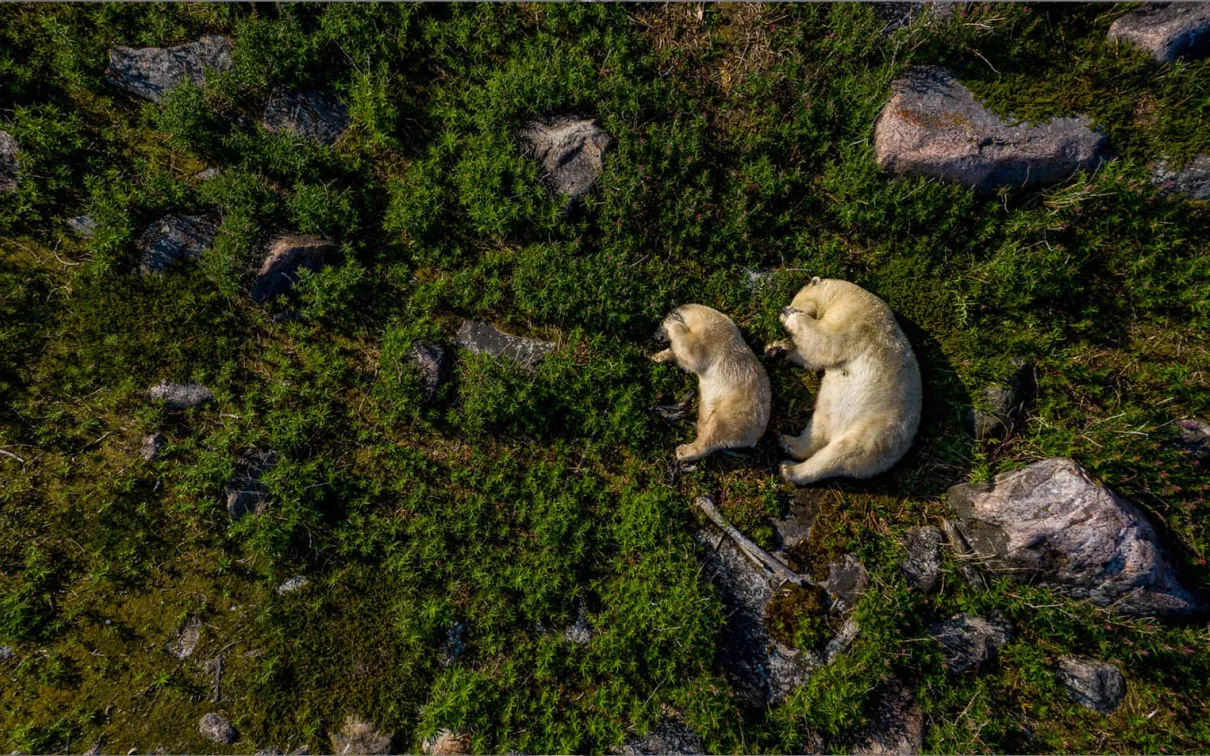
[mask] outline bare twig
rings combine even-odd
[[[769,570],[781,583],[790,582],[800,586],[814,585],[810,578],[793,571],[784,563],[758,546],[733,526],[729,524],[709,497],[702,496],[695,499],[694,506],[700,509],[727,535],[736,543],[737,547],[757,565]]]

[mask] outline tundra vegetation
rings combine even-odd
[[[1126,5],[969,5],[889,31],[874,5],[5,5],[0,8],[0,127],[20,145],[15,185],[0,197],[0,647],[0,751],[144,750],[246,752],[262,748],[325,750],[348,716],[371,722],[405,750],[445,729],[468,734],[474,752],[604,752],[674,713],[714,752],[798,752],[811,734],[839,743],[877,713],[873,690],[895,677],[921,706],[927,752],[1198,752],[1210,749],[1210,641],[1204,620],[1130,618],[989,572],[984,585],[965,582],[948,550],[936,593],[911,591],[900,567],[902,533],[948,514],[945,490],[1052,456],[1069,457],[1148,514],[1189,587],[1210,587],[1208,470],[1173,442],[1183,419],[1210,416],[1210,209],[1150,182],[1157,161],[1177,168],[1210,151],[1210,61],[1155,62],[1147,52],[1106,39]],[[901,465],[869,482],[838,480],[796,491],[777,476],[776,434],[802,430],[818,384],[800,369],[761,356],[774,387],[773,422],[755,452],[715,455],[680,474],[669,470],[674,448],[694,434],[652,410],[693,392],[692,377],[648,362],[650,333],[675,305],[699,301],[732,316],[755,349],[786,336],[776,315],[814,275],[856,281],[893,307],[920,359],[926,395],[920,437]],[[775,520],[796,505],[819,512],[798,566],[807,572],[851,552],[871,577],[852,614],[862,629],[851,648],[772,709],[746,710],[722,676],[717,640],[726,619],[715,588],[701,576],[694,497],[711,495],[729,520],[769,549]],[[1106,137],[1113,161],[1045,188],[985,192],[879,170],[871,143],[874,122],[896,78],[915,65],[945,66],[995,114],[1033,121],[1081,113]],[[115,89],[104,79],[110,47],[181,46],[213,33],[232,40],[230,70],[187,80],[154,103]],[[520,136],[533,120],[592,117],[612,137],[596,187],[571,203],[552,188]],[[978,674],[950,674],[928,627],[960,614],[1004,617],[1016,629]],[[331,145],[260,124],[277,91],[331,91],[350,125]],[[253,302],[250,279],[272,239],[289,233],[330,239],[325,265],[299,269],[291,294]],[[1023,362],[1033,364],[1037,399],[1004,440],[971,438],[963,417]],[[170,214],[215,225],[209,249],[162,274],[140,271],[140,236]],[[1067,655],[1114,663],[1127,680],[1122,705],[1105,716],[1070,699],[1054,668]],[[464,317],[559,344],[533,368],[450,346]],[[779,604],[775,634],[786,643],[816,646],[839,629],[816,596]],[[414,346],[445,343],[452,369],[431,394],[413,363]],[[205,385],[214,400],[179,410],[149,400],[148,389],[163,382]],[[232,722],[239,740],[223,746],[201,738],[198,720],[215,711]],[[232,518],[226,492],[255,469],[251,503]],[[587,644],[564,639],[585,609],[592,632]],[[90,238],[68,228],[79,215],[93,220]]]

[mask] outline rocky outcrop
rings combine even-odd
[[[1073,656],[1063,656],[1058,661],[1057,676],[1067,689],[1072,699],[1084,707],[1103,714],[1110,714],[1118,708],[1125,694],[1125,680],[1120,670],[1114,665],[1087,657]]]
[[[928,177],[961,184],[987,193],[1002,187],[1024,188],[1054,183],[1070,177],[1076,171],[1096,168],[1103,159],[1105,137],[1091,130],[1085,118],[1064,118],[1033,126],[1007,123],[976,101],[972,93],[943,68],[918,68],[892,84],[892,96],[876,120],[874,132],[874,154],[880,168],[899,175]]]
[[[1151,182],[1163,192],[1183,194],[1193,200],[1210,201],[1210,154],[1203,154],[1195,157],[1178,170],[1166,161],[1158,161],[1151,176]]]
[[[324,145],[334,145],[343,135],[351,122],[347,109],[332,92],[320,91],[297,92],[283,89],[273,93],[266,106],[262,122],[267,131],[282,132],[305,138]]]
[[[1012,376],[1006,383],[987,386],[983,391],[983,406],[972,408],[966,418],[967,429],[977,440],[1002,439],[1008,436],[1011,431],[1022,422],[1026,405],[1035,391],[1034,369],[1032,364],[1020,363]]]
[[[1056,458],[1039,461],[1022,469],[997,476],[991,485],[964,484],[949,489],[948,500],[958,517],[960,530],[973,549],[988,561],[988,565],[1037,582],[1053,585],[1067,595],[1110,607],[1125,614],[1174,617],[1199,611],[1202,603],[1179,584],[1175,571],[1165,556],[1155,531],[1139,508],[1092,481],[1085,471],[1069,459]]]
[[[931,625],[929,629],[930,635],[941,645],[947,671],[954,675],[977,669],[998,656],[998,650],[1012,638],[1012,626],[1006,621],[958,614],[949,620]]]
[[[212,392],[205,386],[197,383],[179,384],[165,382],[151,388],[148,393],[151,400],[159,403],[169,409],[185,409],[199,406],[214,400]]]
[[[299,271],[304,268],[316,270],[322,267],[335,247],[329,240],[319,235],[307,234],[279,236],[272,241],[256,274],[250,293],[251,300],[262,303],[288,292],[297,280]]]
[[[603,154],[612,142],[612,138],[598,126],[594,120],[561,119],[549,125],[537,122],[531,124],[521,132],[521,138],[532,154],[543,165],[548,179],[559,193],[574,198],[588,193],[603,171]]]
[[[897,680],[884,687],[867,728],[857,736],[852,749],[854,753],[881,756],[908,756],[920,753],[923,743],[923,714],[911,695]]]
[[[175,264],[198,257],[211,247],[218,228],[212,223],[202,217],[169,215],[154,223],[145,230],[138,242],[141,258],[140,269],[145,273],[162,273]]]
[[[236,464],[236,475],[229,484],[226,493],[226,506],[231,520],[237,521],[245,516],[257,514],[263,511],[268,491],[262,477],[276,464],[277,456],[273,452],[254,450],[243,454]]]
[[[495,358],[501,358],[516,362],[525,367],[531,367],[537,364],[556,348],[554,343],[536,339],[513,336],[502,332],[488,324],[476,321],[464,320],[455,337],[455,342],[461,347],[477,354],[486,354]]]
[[[216,713],[211,712],[203,716],[199,723],[199,733],[207,739],[221,745],[230,745],[237,741],[238,734],[235,728],[227,719]]]
[[[907,555],[899,564],[910,585],[925,593],[930,593],[936,589],[941,573],[942,552],[941,547],[945,539],[940,529],[932,526],[913,527],[904,534],[903,543]]]
[[[646,735],[629,737],[615,752],[624,756],[642,756],[648,754],[674,754],[695,755],[704,753],[701,737],[682,722],[670,718],[666,718],[652,727]]]
[[[1107,39],[1124,41],[1146,51],[1157,63],[1167,63],[1182,58],[1202,57],[1210,51],[1210,4],[1198,2],[1176,2],[1172,3],[1153,3],[1121,16],[1110,27]]]
[[[104,75],[112,85],[135,96],[158,103],[173,88],[188,79],[201,87],[205,82],[205,71],[227,72],[232,68],[231,41],[218,35],[208,35],[195,42],[168,48],[144,48],[114,47],[109,52],[109,65]]]
[[[0,192],[16,190],[17,186],[19,145],[15,138],[6,132],[0,130]]]
[[[364,721],[353,715],[348,715],[338,733],[330,733],[330,740],[333,754],[341,754],[350,755],[354,754],[377,755],[390,753],[390,743],[393,736],[379,732],[372,723]]]

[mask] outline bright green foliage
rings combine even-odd
[[[0,641],[16,655],[0,665],[0,749],[50,753],[90,747],[172,751],[331,748],[327,737],[352,713],[372,721],[409,751],[440,728],[469,731],[476,752],[605,752],[675,709],[713,752],[799,752],[812,731],[841,746],[869,718],[879,684],[901,678],[925,711],[927,752],[1201,752],[1210,749],[1210,640],[1203,625],[1127,620],[1007,579],[976,590],[948,562],[940,593],[921,597],[898,571],[900,532],[946,515],[945,488],[1053,455],[1071,456],[1154,518],[1189,586],[1210,587],[1207,470],[1171,444],[1177,419],[1210,416],[1210,216],[1205,205],[1158,193],[1148,180],[1152,163],[1210,152],[1210,61],[1157,65],[1104,37],[1126,5],[969,5],[888,35],[870,4],[635,6],[578,3],[521,5],[0,5],[0,127],[21,143],[18,189],[0,195]],[[671,451],[694,431],[653,411],[694,392],[691,376],[645,360],[656,325],[673,306],[695,300],[731,314],[754,349],[785,335],[776,315],[811,275],[849,278],[883,297],[898,314],[924,368],[926,413],[915,450],[891,474],[794,491],[776,477],[776,432],[799,431],[812,411],[815,377],[766,359],[775,397],[770,433],[755,452],[718,455],[676,476]],[[710,493],[730,519],[765,546],[793,501],[818,511],[811,539],[790,557],[818,576],[841,554],[857,553],[873,578],[854,612],[862,631],[852,649],[772,711],[745,711],[727,686],[718,653],[726,611],[702,575],[690,501]],[[872,161],[871,127],[895,77],[915,64],[946,65],[997,113],[1031,121],[1083,112],[1106,134],[1116,162],[1043,191],[978,196],[961,187],[885,176]],[[234,71],[175,88],[159,106],[133,100],[104,82],[109,47],[183,44],[207,32],[234,40]],[[592,116],[614,139],[594,192],[573,204],[554,194],[518,135],[533,119]],[[331,88],[348,108],[352,126],[336,146],[320,146],[258,125],[266,99],[275,88]],[[949,677],[927,626],[959,612],[1002,614],[1018,628],[999,660],[976,676]],[[258,307],[246,295],[268,239],[279,233],[322,233],[337,245],[331,266],[301,273],[292,296]],[[1028,422],[1004,443],[975,444],[963,431],[963,414],[1023,359],[1035,363],[1039,395]],[[203,259],[162,276],[141,275],[137,243],[146,226],[171,213],[207,217],[219,230]],[[1129,680],[1123,708],[1106,718],[1072,704],[1051,669],[1068,652],[1115,662]],[[558,349],[532,371],[450,346],[462,317],[558,343]],[[782,642],[819,647],[840,625],[814,593],[782,600],[769,624]],[[224,504],[241,460],[255,450],[275,452],[264,512],[232,522]],[[217,401],[185,412],[150,406],[144,391],[161,380],[205,382]],[[425,396],[410,355],[417,341],[446,343],[454,367],[435,395]],[[242,738],[228,749],[200,739],[195,722],[211,709],[230,714]],[[198,651],[182,662],[165,649],[191,616],[204,623]],[[584,606],[594,631],[586,646],[562,638]],[[98,223],[93,239],[73,237],[63,220],[85,213]],[[463,654],[441,664],[453,624],[467,626]],[[143,436],[160,431],[166,445],[153,463],[138,458]],[[202,663],[225,656],[221,703]],[[292,574],[310,577],[307,588],[281,596],[274,589]]]

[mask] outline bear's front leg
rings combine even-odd
[[[675,361],[675,355],[672,349],[668,348],[651,356],[650,359],[655,362],[661,364]]]

